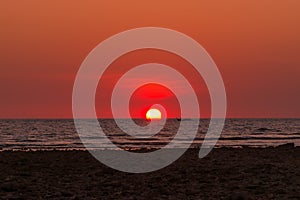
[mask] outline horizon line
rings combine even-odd
[[[33,118],[29,117],[31,118],[0,118],[0,120],[74,120],[75,118],[51,118],[53,117],[45,118],[47,117],[43,118]],[[300,117],[225,117],[225,121],[227,119],[300,119]],[[203,117],[197,118],[193,117],[187,118],[174,117],[170,117],[166,119],[170,119],[207,119],[220,119],[222,118],[217,118]],[[116,119],[146,119],[141,117],[139,118],[113,118],[109,117],[105,118],[101,117],[102,118],[97,118],[98,120],[101,119],[107,119],[111,120]],[[95,119],[93,118],[76,118],[78,119]]]

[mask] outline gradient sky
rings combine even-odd
[[[185,33],[199,42],[209,53],[216,63],[223,77],[228,97],[228,117],[300,117],[300,55],[300,1],[295,0],[279,1],[264,0],[246,1],[233,0],[225,1],[163,1],[159,0],[141,1],[38,1],[0,1],[0,22],[1,26],[0,37],[0,118],[72,118],[72,88],[76,73],[87,54],[98,44],[105,39],[119,32],[129,29],[147,26],[155,26],[169,28]],[[111,67],[115,66],[107,76],[118,77],[122,67],[152,59],[178,66],[178,58],[173,55],[159,55],[159,52],[136,52],[127,58],[119,58]],[[201,108],[205,116],[209,115],[209,102],[205,88],[200,86],[198,98],[204,99]],[[107,102],[97,95],[96,102],[98,112],[103,113],[104,118],[108,112]],[[185,75],[194,80],[192,71],[187,70]],[[106,81],[104,91],[108,93],[110,81]],[[138,91],[136,96],[141,97],[145,92]],[[132,108],[136,114],[138,108]],[[176,108],[176,101],[171,100]],[[133,57],[139,53],[144,55]],[[143,97],[145,102],[148,98]]]

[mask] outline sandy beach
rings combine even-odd
[[[234,149],[227,148],[215,149],[204,159],[197,159],[198,149],[190,149],[178,160],[169,166],[159,171],[143,174],[130,174],[116,171],[103,165],[95,159],[86,151],[13,152],[7,151],[0,153],[0,199],[7,199],[300,199],[300,148],[295,148],[287,145],[275,148],[256,149],[252,148]]]

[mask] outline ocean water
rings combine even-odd
[[[86,149],[82,143],[76,130],[72,119],[54,119],[48,120],[44,119],[34,120],[13,120],[0,120],[0,150],[20,150],[24,151],[31,150],[57,150]],[[297,146],[300,146],[300,119],[226,119],[225,125],[222,133],[215,147],[241,147],[245,146],[254,147],[261,147],[276,146],[288,143],[293,143]],[[123,132],[116,124],[114,120],[110,119],[100,119],[99,123],[109,139],[116,145],[121,148],[128,150],[133,149],[145,149],[160,148],[168,144],[174,137],[180,125],[180,121],[173,119],[168,119],[164,127],[158,134],[148,138],[143,138],[133,137]],[[198,132],[190,148],[195,148],[200,147],[206,134],[209,122],[209,119],[200,119],[200,124],[198,128]],[[93,135],[93,139],[98,149],[108,149],[112,148],[102,137]],[[143,126],[149,122],[142,120],[136,120],[136,123]],[[178,143],[187,143],[190,141],[183,138]],[[217,138],[212,137],[207,139],[213,141]],[[126,125],[126,120],[123,121]]]

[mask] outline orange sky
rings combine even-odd
[[[35,1],[0,1],[0,22],[1,26],[0,37],[0,118],[72,118],[71,106],[73,81],[81,63],[88,53],[100,42],[110,36],[128,29],[147,26],[155,26],[169,28],[185,33],[199,42],[209,53],[216,63],[223,77],[228,97],[228,117],[300,117],[300,55],[300,1],[295,0],[279,1],[264,0],[246,1],[163,1],[159,0],[143,1]],[[209,115],[209,108],[204,106],[205,115]],[[166,58],[168,63],[172,63],[173,58]],[[204,105],[208,104],[205,99]],[[98,100],[96,104],[101,104]]]

